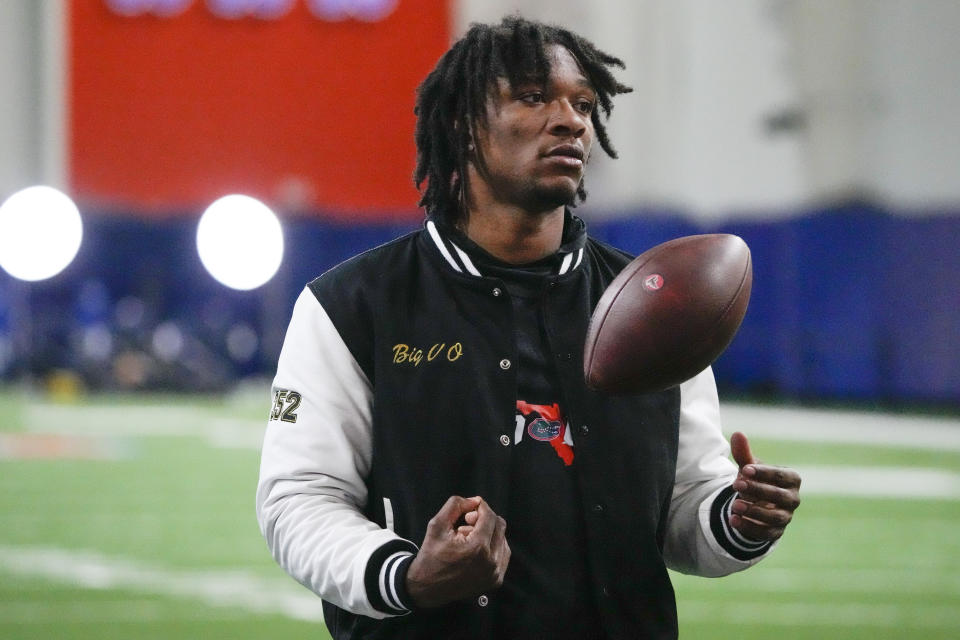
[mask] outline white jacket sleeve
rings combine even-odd
[[[729,525],[730,507],[737,493],[730,487],[737,474],[737,467],[730,459],[730,447],[721,430],[718,395],[712,371],[710,367],[680,386],[681,398],[679,426],[679,444],[676,475],[664,549],[667,566],[680,572],[710,577],[726,575],[746,568],[758,562],[775,546],[768,542],[756,542],[743,537]]]
[[[417,546],[364,517],[363,510],[367,500],[366,478],[371,464],[371,384],[315,296],[306,288],[297,300],[279,360],[273,388],[274,403],[263,444],[256,508],[260,528],[275,559],[291,576],[330,603],[354,613],[376,618],[406,613],[404,574]]]

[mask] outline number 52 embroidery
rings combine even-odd
[[[299,407],[302,399],[300,392],[284,389],[274,389],[274,398],[270,418],[271,421],[276,420],[293,423],[297,422],[297,416],[296,411]]]

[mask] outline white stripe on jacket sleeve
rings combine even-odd
[[[298,392],[301,397],[295,420],[269,420],[263,444],[256,508],[260,528],[275,559],[291,576],[329,602],[351,612],[375,618],[406,613],[404,584],[383,583],[383,580],[404,580],[407,563],[398,572],[397,553],[409,556],[417,551],[416,545],[367,519],[361,512],[368,498],[364,480],[371,467],[371,385],[311,290],[305,289],[297,300],[279,360],[274,388]],[[381,570],[388,559],[394,563],[389,572]],[[380,580],[381,584],[371,584],[371,578]],[[385,603],[382,594],[391,595]]]
[[[681,398],[677,468],[664,548],[664,556],[668,567],[684,573],[710,577],[726,575],[746,568],[762,559],[775,545],[747,541],[728,526],[723,526],[722,519],[729,516],[729,507],[736,495],[730,487],[737,474],[737,467],[730,459],[730,447],[721,430],[718,395],[712,371],[710,367],[680,386]]]

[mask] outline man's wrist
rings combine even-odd
[[[396,572],[395,579],[395,589],[399,603],[407,610],[412,611],[417,608],[409,592],[408,587],[407,576],[411,565],[416,557],[416,555],[412,554],[399,561]]]
[[[728,487],[718,493],[711,506],[710,517],[710,526],[712,534],[723,549],[737,560],[748,561],[759,557],[766,553],[772,545],[771,541],[753,540],[745,536],[730,525],[732,503],[739,495],[732,487]]]
[[[390,541],[379,548],[373,553],[368,561],[365,577],[366,589],[371,605],[376,609],[390,615],[404,615],[411,610],[409,596],[406,589],[406,573],[417,549],[413,543],[399,538]]]

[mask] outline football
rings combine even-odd
[[[728,234],[706,234],[681,237],[653,247],[631,261],[604,291],[591,317],[584,348],[584,373],[587,386],[596,391],[613,394],[647,393],[664,390],[691,378],[712,363],[727,347],[735,335],[746,312],[752,287],[752,267],[750,249],[740,237]]]

